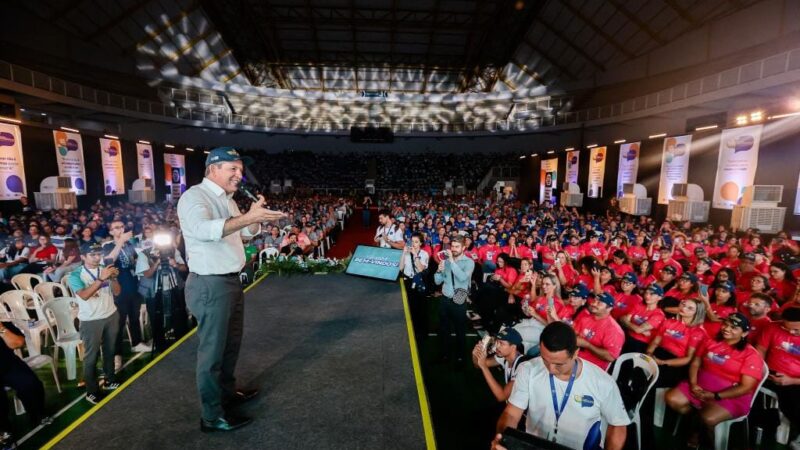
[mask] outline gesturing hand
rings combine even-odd
[[[258,200],[252,203],[247,214],[250,219],[249,223],[259,223],[279,220],[280,219],[287,216],[284,213],[268,209],[264,207],[265,199],[262,195],[258,195]]]

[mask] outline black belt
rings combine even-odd
[[[240,273],[241,272],[235,272],[224,274],[213,274],[201,275],[193,272],[189,273],[196,276],[204,276],[225,277],[238,277]]]

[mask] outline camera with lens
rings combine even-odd
[[[170,267],[169,260],[175,256],[175,248],[174,250],[172,235],[168,233],[156,233],[153,238],[153,246],[149,254],[150,258],[158,260],[162,270],[169,269]]]

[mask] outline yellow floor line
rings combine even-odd
[[[420,407],[427,449],[430,450],[436,450],[436,445],[429,405],[422,375],[415,335],[411,319],[407,294],[404,283],[400,280],[404,311],[405,315],[411,353],[412,364],[414,372]]]
[[[196,333],[197,329],[196,326],[166,350],[128,379],[117,389],[108,394],[101,402],[94,406],[43,446],[41,450],[48,450],[52,448],[105,405],[155,365],[162,360],[169,354]],[[265,274],[253,281],[253,283],[244,289],[245,293],[265,278],[269,274]]]

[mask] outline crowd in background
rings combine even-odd
[[[326,189],[362,190],[366,179],[374,177],[377,189],[392,189],[409,191],[440,192],[444,187],[446,181],[453,181],[453,187],[463,185],[468,190],[475,190],[490,168],[507,163],[517,162],[518,154],[479,153],[454,155],[433,153],[421,154],[383,152],[313,153],[309,151],[286,151],[279,153],[266,153],[262,151],[244,151],[256,161],[252,166],[255,175],[263,186],[268,186],[272,180],[291,180],[295,189],[311,188]]]

